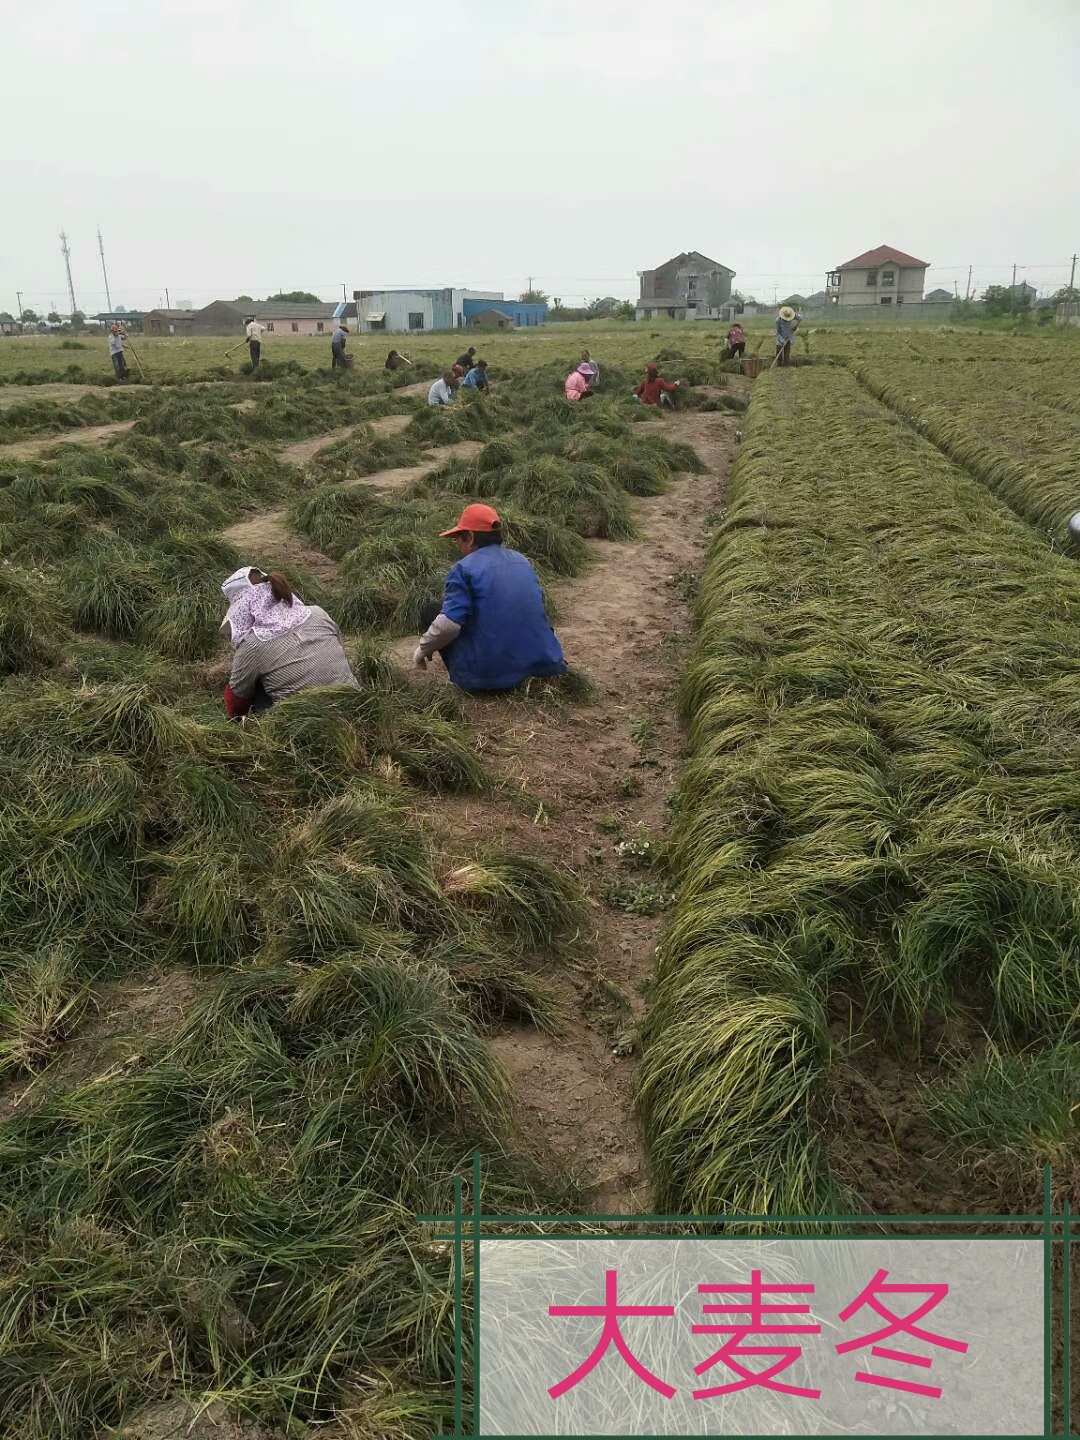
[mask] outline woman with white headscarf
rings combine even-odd
[[[253,567],[236,571],[220,587],[230,604],[221,628],[228,630],[234,653],[229,681],[225,693],[225,709],[231,718],[266,709],[276,701],[305,688],[341,685],[358,687],[343,648],[339,627],[321,607],[305,605],[281,573],[265,573]]]

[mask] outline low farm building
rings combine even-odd
[[[150,336],[191,336],[200,332],[195,329],[195,318],[198,313],[192,309],[166,309],[162,308],[145,312],[142,318],[143,333]]]
[[[196,312],[194,333],[200,335],[241,336],[247,318],[252,315],[264,326],[268,335],[302,336],[329,335],[334,327],[334,317],[339,305],[329,302],[254,302],[216,301]],[[346,320],[355,319],[356,307],[351,302],[346,308],[343,316]]]
[[[365,333],[417,333],[458,329],[472,325],[475,317],[495,310],[511,323],[501,328],[536,326],[546,322],[547,304],[530,304],[505,300],[502,292],[445,287],[433,289],[355,291],[359,329]]]

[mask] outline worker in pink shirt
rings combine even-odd
[[[589,362],[582,361],[568,376],[565,382],[564,391],[566,399],[572,402],[576,402],[585,397],[593,394],[590,383],[591,379],[596,373],[595,367]]]

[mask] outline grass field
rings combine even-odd
[[[641,1037],[640,1106],[658,1203],[668,1209],[937,1208],[1030,1206],[1044,1159],[1075,1182],[1080,984],[1079,573],[1063,539],[1075,492],[1077,336],[813,327],[798,342],[799,367],[744,385],[719,363],[720,326],[561,327],[476,341],[492,365],[492,396],[433,412],[411,388],[453,361],[460,335],[409,341],[415,371],[384,373],[386,338],[352,340],[353,370],[331,375],[324,341],[271,339],[260,379],[222,358],[229,341],[135,340],[151,384],[112,388],[103,341],[74,352],[42,338],[1,342],[0,449],[0,832],[0,1438],[63,1440],[103,1433],[176,1398],[221,1406],[275,1436],[422,1436],[447,1428],[453,1400],[450,1255],[412,1215],[444,1211],[478,1146],[493,1214],[583,1203],[565,1157],[537,1154],[489,1041],[509,1024],[553,1034],[566,1024],[557,981],[587,957],[594,880],[504,838],[462,848],[432,814],[485,803],[497,783],[465,702],[445,686],[404,677],[390,641],[416,632],[419,601],[437,591],[452,555],[436,538],[469,498],[492,500],[549,587],[586,573],[597,548],[644,536],[641,505],[704,465],[679,432],[628,398],[645,360],[659,355],[694,420],[737,416],[742,446],[707,559],[695,587],[699,634],[680,692],[688,746],[657,873],[620,905],[674,902]],[[279,564],[345,628],[361,689],[300,694],[244,729],[223,718],[220,579],[243,563]],[[560,383],[587,344],[602,367],[603,394],[569,408]],[[151,986],[151,1013],[105,1034],[102,1005]],[[587,699],[587,676],[562,692],[512,701],[523,712]],[[80,445],[78,430],[123,422],[132,428]]]

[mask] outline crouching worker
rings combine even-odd
[[[468,691],[505,691],[532,677],[553,677],[568,669],[561,648],[546,615],[540,584],[532,565],[523,555],[502,545],[501,519],[494,509],[484,504],[467,504],[457,524],[441,534],[454,540],[461,557],[447,575],[442,603],[427,605],[420,621],[426,628],[412,659],[421,670],[436,652],[441,655],[453,683]]]
[[[677,391],[680,381],[670,382],[660,376],[656,363],[650,361],[647,365],[646,375],[634,390],[634,396],[645,405],[654,406],[658,405],[668,408],[674,408],[672,394]]]
[[[282,575],[253,568],[238,570],[221,587],[230,604],[221,628],[229,633],[234,652],[230,676],[224,697],[225,711],[233,720],[269,709],[274,702],[303,689],[324,686],[358,686],[346,657],[337,625],[321,607],[305,605]]]

